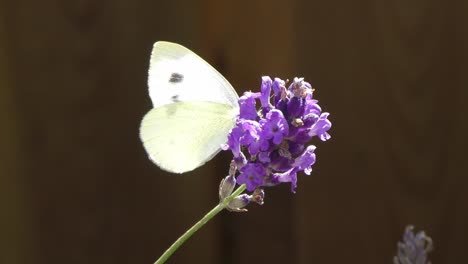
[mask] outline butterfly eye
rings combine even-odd
[[[184,77],[182,74],[178,73],[172,73],[169,79],[169,83],[181,83],[183,81]]]

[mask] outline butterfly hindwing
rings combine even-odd
[[[235,123],[233,116],[233,109],[227,105],[210,102],[178,102],[153,109],[145,115],[141,124],[140,131],[140,136],[144,146],[153,162],[163,169],[175,173],[181,173],[192,170],[202,165],[213,157],[220,149],[220,145],[226,142],[226,136]]]

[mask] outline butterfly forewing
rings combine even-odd
[[[229,105],[234,108],[238,108],[238,97],[235,91],[226,79],[210,65],[197,55],[188,49],[180,45],[173,43],[160,41],[155,43],[151,56],[148,82],[149,88],[149,94],[155,108],[164,105],[176,102],[191,101],[206,101],[219,103]]]

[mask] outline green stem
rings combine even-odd
[[[187,231],[172,244],[154,264],[161,264],[165,263],[170,256],[189,238],[204,225],[227,206],[230,201],[231,201],[245,190],[246,188],[245,184],[243,184],[234,191],[230,196],[226,198],[222,201]]]

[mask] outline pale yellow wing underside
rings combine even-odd
[[[140,137],[152,161],[156,163],[159,167],[170,172],[179,173],[190,171],[202,165],[213,157],[220,149],[221,144],[226,143],[228,134],[235,124],[235,117],[238,110],[229,105],[211,102],[178,102],[161,106],[151,110],[146,114],[142,121],[140,129]]]

